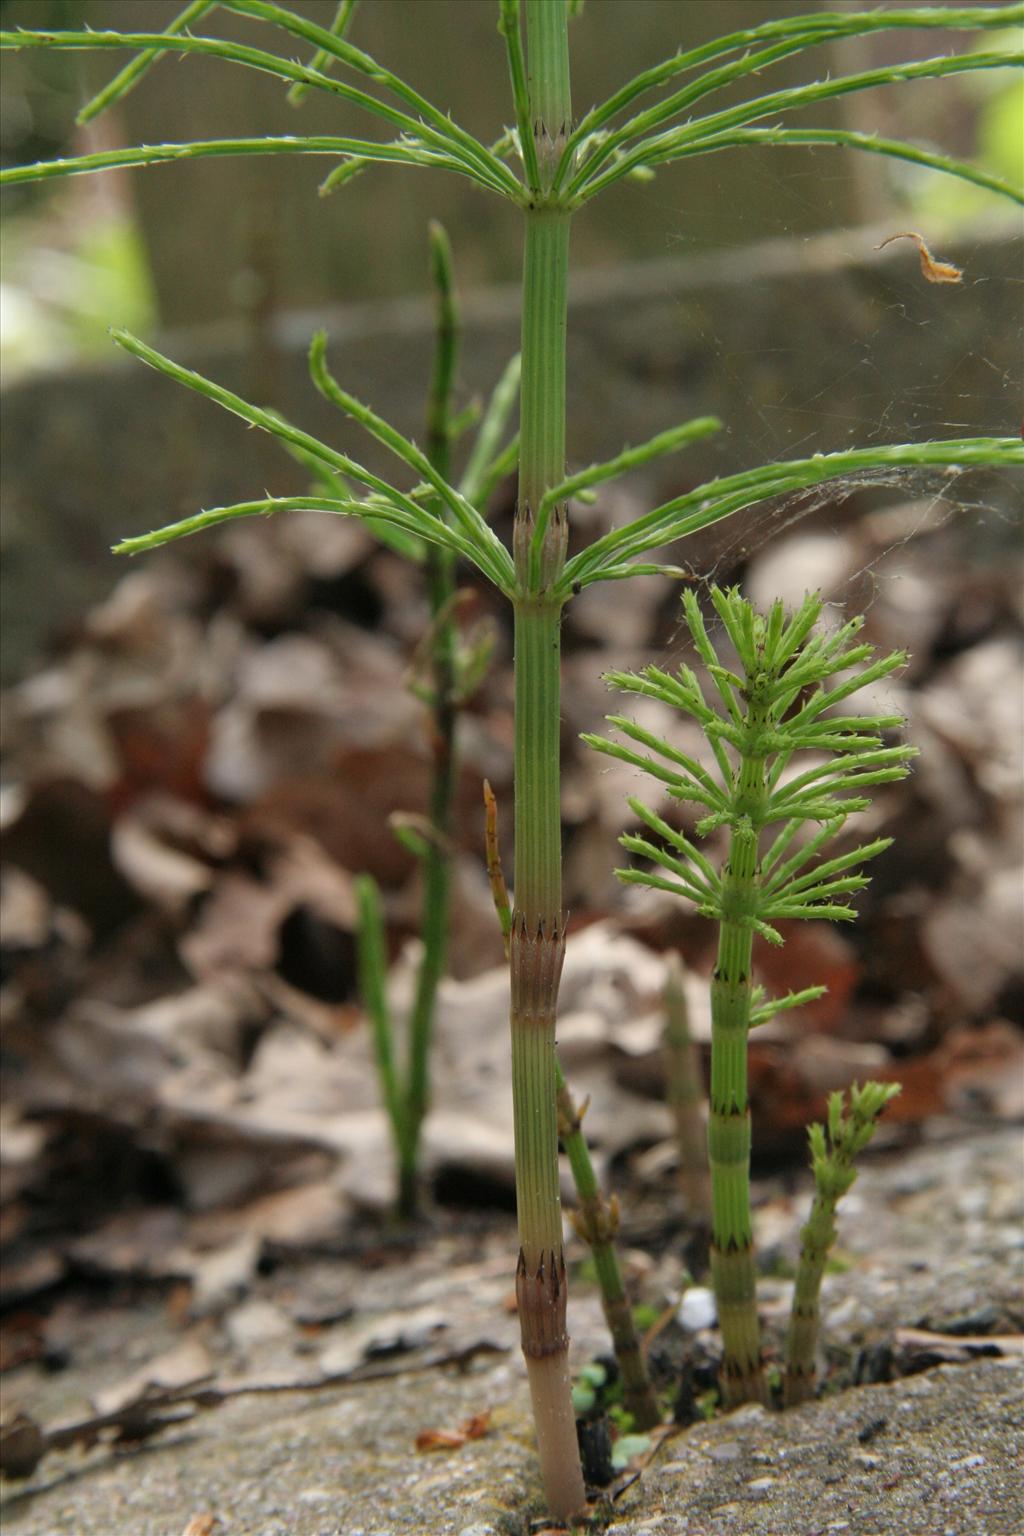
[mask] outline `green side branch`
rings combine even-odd
[[[454,552],[442,543],[427,541],[424,556],[431,620],[422,646],[422,667],[411,667],[410,688],[427,705],[432,777],[426,818],[395,818],[394,831],[420,860],[422,887],[420,922],[421,953],[407,1026],[407,1049],[401,1066],[396,1062],[392,1022],[386,998],[386,950],[379,892],[368,876],[360,882],[359,966],[361,995],[371,1025],[383,1101],[391,1124],[398,1170],[398,1211],[406,1219],[416,1214],[420,1202],[419,1173],[421,1136],[430,1096],[430,1054],[439,985],[445,968],[449,941],[452,846],[451,827],[456,770],[457,712],[487,656],[461,654],[455,622],[456,601]],[[425,456],[337,385],[326,367],[324,338],[316,337],[310,357],[314,379],[327,397],[360,422],[427,478],[422,483],[424,495],[412,504],[444,528],[462,499],[449,485],[455,425],[452,404],[459,349],[459,327],[450,244],[442,226],[430,226],[430,269],[435,293],[437,317],[434,363],[427,400]],[[487,420],[491,448],[504,431],[508,410],[491,406]],[[335,472],[305,448],[286,443],[315,474],[334,477]],[[477,474],[486,475],[490,450],[487,444]]]
[[[448,954],[452,860],[451,822],[456,772],[457,682],[454,555],[450,550],[433,542],[427,549],[426,570],[430,611],[430,645],[429,730],[431,761],[428,837],[421,862],[423,884],[419,931],[423,947],[409,1021],[409,1055],[405,1110],[407,1126],[399,1172],[399,1212],[408,1217],[417,1211],[420,1138],[429,1102],[429,1062],[438,990]],[[430,226],[430,266],[436,305],[434,366],[427,401],[427,460],[445,484],[449,480],[452,443],[452,403],[460,336],[450,244],[442,226],[435,222]],[[438,517],[446,520],[447,511],[439,495],[434,510]]]

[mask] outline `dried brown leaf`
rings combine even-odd
[[[203,1513],[194,1516],[190,1519],[181,1536],[212,1536],[216,1528],[222,1524],[215,1514]]]
[[[457,1429],[430,1429],[422,1431],[416,1436],[415,1447],[418,1452],[424,1453],[460,1449],[466,1442],[482,1438],[489,1432],[491,1413],[490,1409],[468,1417]]]
[[[922,273],[928,282],[936,284],[960,284],[963,279],[963,270],[951,263],[938,260],[933,256],[925,240],[919,233],[912,231],[895,232],[874,248],[879,251],[894,241],[906,238],[914,242],[918,250]]]

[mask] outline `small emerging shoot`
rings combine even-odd
[[[582,1126],[586,1105],[576,1105],[559,1065],[556,1065],[560,1138],[571,1167],[580,1208],[571,1217],[577,1234],[591,1249],[601,1297],[602,1307],[612,1340],[621,1380],[624,1406],[632,1416],[635,1427],[643,1431],[655,1427],[661,1420],[661,1411],[647,1371],[615,1245],[619,1222],[619,1203],[615,1194],[606,1200],[598,1183]]]
[[[801,1246],[787,1339],[783,1381],[784,1403],[789,1408],[813,1396],[816,1373],[816,1354],[820,1323],[819,1299],[822,1279],[836,1235],[836,1207],[858,1177],[853,1160],[872,1141],[878,1118],[888,1103],[900,1092],[899,1084],[871,1082],[850,1088],[848,1107],[841,1091],[829,1097],[827,1125],[814,1123],[808,1129],[815,1193],[809,1218],[801,1231]]]

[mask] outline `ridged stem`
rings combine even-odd
[[[540,205],[525,212],[521,373],[519,499],[531,523],[545,492],[565,478],[566,345],[569,237],[571,217],[565,210]]]
[[[532,120],[542,179],[545,188],[550,186],[567,137],[571,129],[571,102],[567,10],[564,0],[526,0],[527,51],[528,79]]]
[[[742,919],[752,913],[758,850],[757,836],[750,825],[742,823],[732,831],[722,890],[722,909],[717,960],[711,987],[712,1051],[708,1147],[712,1189],[712,1235],[711,1268],[723,1345],[723,1360],[720,1379],[723,1401],[728,1408],[751,1400],[768,1404],[767,1388],[762,1369],[753,1246],[749,1176],[751,1133],[747,1083],[747,1041],[751,1003],[752,927]],[[734,806],[741,817],[759,811],[765,792],[763,756],[743,752]],[[751,740],[762,733],[766,720],[752,705],[746,721]]]
[[[829,1252],[836,1238],[835,1218],[837,1198],[825,1196],[819,1190],[814,1197],[809,1218],[801,1232],[801,1251],[797,1271],[786,1345],[784,1380],[784,1402],[787,1407],[796,1405],[813,1397],[816,1375],[816,1355],[820,1324],[820,1289]]]
[[[611,1336],[622,1385],[624,1406],[632,1414],[637,1430],[651,1429],[661,1421],[661,1412],[645,1364],[623,1280],[615,1242],[620,1219],[617,1198],[606,1199],[598,1183],[581,1123],[582,1117],[556,1061],[560,1137],[571,1167],[579,1205],[572,1218],[578,1234],[591,1249],[600,1291],[602,1307]]]
[[[515,900],[510,940],[512,1058],[517,1200],[520,1244],[516,1291],[545,1492],[551,1519],[564,1524],[584,1509],[585,1498],[568,1369],[565,1269],[562,1242],[555,1079],[555,1015],[565,941],[561,886],[560,758],[560,601],[548,595],[564,561],[567,532],[564,512],[551,518],[541,551],[530,552],[534,521],[543,493],[565,477],[565,352],[569,218],[564,212],[539,206],[525,213],[519,491],[514,530],[514,554],[519,587],[515,607]],[[526,0],[528,68],[548,110],[567,123],[571,115],[568,87],[567,18],[564,0]],[[531,121],[540,126],[539,102],[531,96]]]
[[[689,1218],[707,1228],[711,1221],[711,1198],[708,1164],[705,1098],[696,1043],[690,1029],[682,965],[678,954],[669,954],[664,992],[665,1042],[667,1061],[667,1097],[674,1121],[680,1161],[679,1179]]]

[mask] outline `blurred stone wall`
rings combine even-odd
[[[425,269],[424,232],[428,218],[438,217],[452,230],[466,286],[507,281],[517,274],[521,233],[517,211],[456,175],[377,166],[332,197],[320,200],[315,191],[336,160],[290,156],[197,161],[118,173],[117,192],[133,204],[145,238],[163,323],[171,326],[302,305],[401,295],[419,290]],[[742,243],[769,233],[813,231],[856,220],[864,196],[860,180],[839,175],[832,151],[823,163],[807,150],[710,155],[664,171],[650,185],[627,184],[588,208],[573,230],[576,266],[614,267],[622,261]],[[171,57],[159,63],[118,107],[73,139],[73,151],[109,145],[299,132],[389,137],[388,125],[339,101],[312,92],[297,111],[274,78],[216,59]],[[489,143],[512,118],[504,47],[496,28],[497,0],[361,0],[350,36]],[[574,108],[580,115],[641,69],[721,32],[763,22],[779,14],[777,0],[590,0],[572,29]],[[176,0],[5,0],[5,24],[161,30],[180,8]],[[5,63],[8,89],[16,94],[19,70],[59,71],[68,96],[65,109],[69,132],[75,106],[116,72],[126,55],[98,51],[42,60],[37,53],[11,56]],[[313,50],[268,26],[216,12],[193,29],[202,35],[230,36],[301,60]],[[804,60],[781,59],[760,81],[762,90],[781,88],[835,68],[827,45]],[[328,26],[336,0],[292,0],[293,8]],[[840,126],[842,106],[825,105],[816,119]],[[802,0],[782,8],[789,14],[821,7]],[[736,99],[727,90],[712,97],[709,110]],[[784,161],[787,189],[777,181]]]
[[[965,267],[962,287],[934,287],[923,280],[914,248],[902,241],[877,254],[872,248],[891,229],[874,227],[580,274],[573,283],[569,343],[569,461],[577,467],[688,417],[713,411],[725,422],[725,432],[651,468],[639,483],[644,494],[661,499],[711,476],[776,458],[881,441],[1019,431],[1022,393],[1018,331],[1020,244],[996,234],[939,251]],[[32,380],[8,391],[4,403],[4,667],[16,675],[52,634],[111,588],[125,568],[108,555],[111,541],[194,511],[270,492],[295,494],[307,489],[307,476],[270,439],[128,357],[109,366]],[[271,401],[297,422],[390,474],[396,465],[322,400],[309,383],[304,356],[312,328],[325,323],[331,339],[330,362],[338,377],[406,431],[419,436],[432,346],[432,311],[423,300],[288,313],[257,332],[240,321],[176,332],[157,340],[166,351],[240,392]],[[512,285],[468,294],[461,384],[463,397],[489,389],[518,343],[519,292]]]

